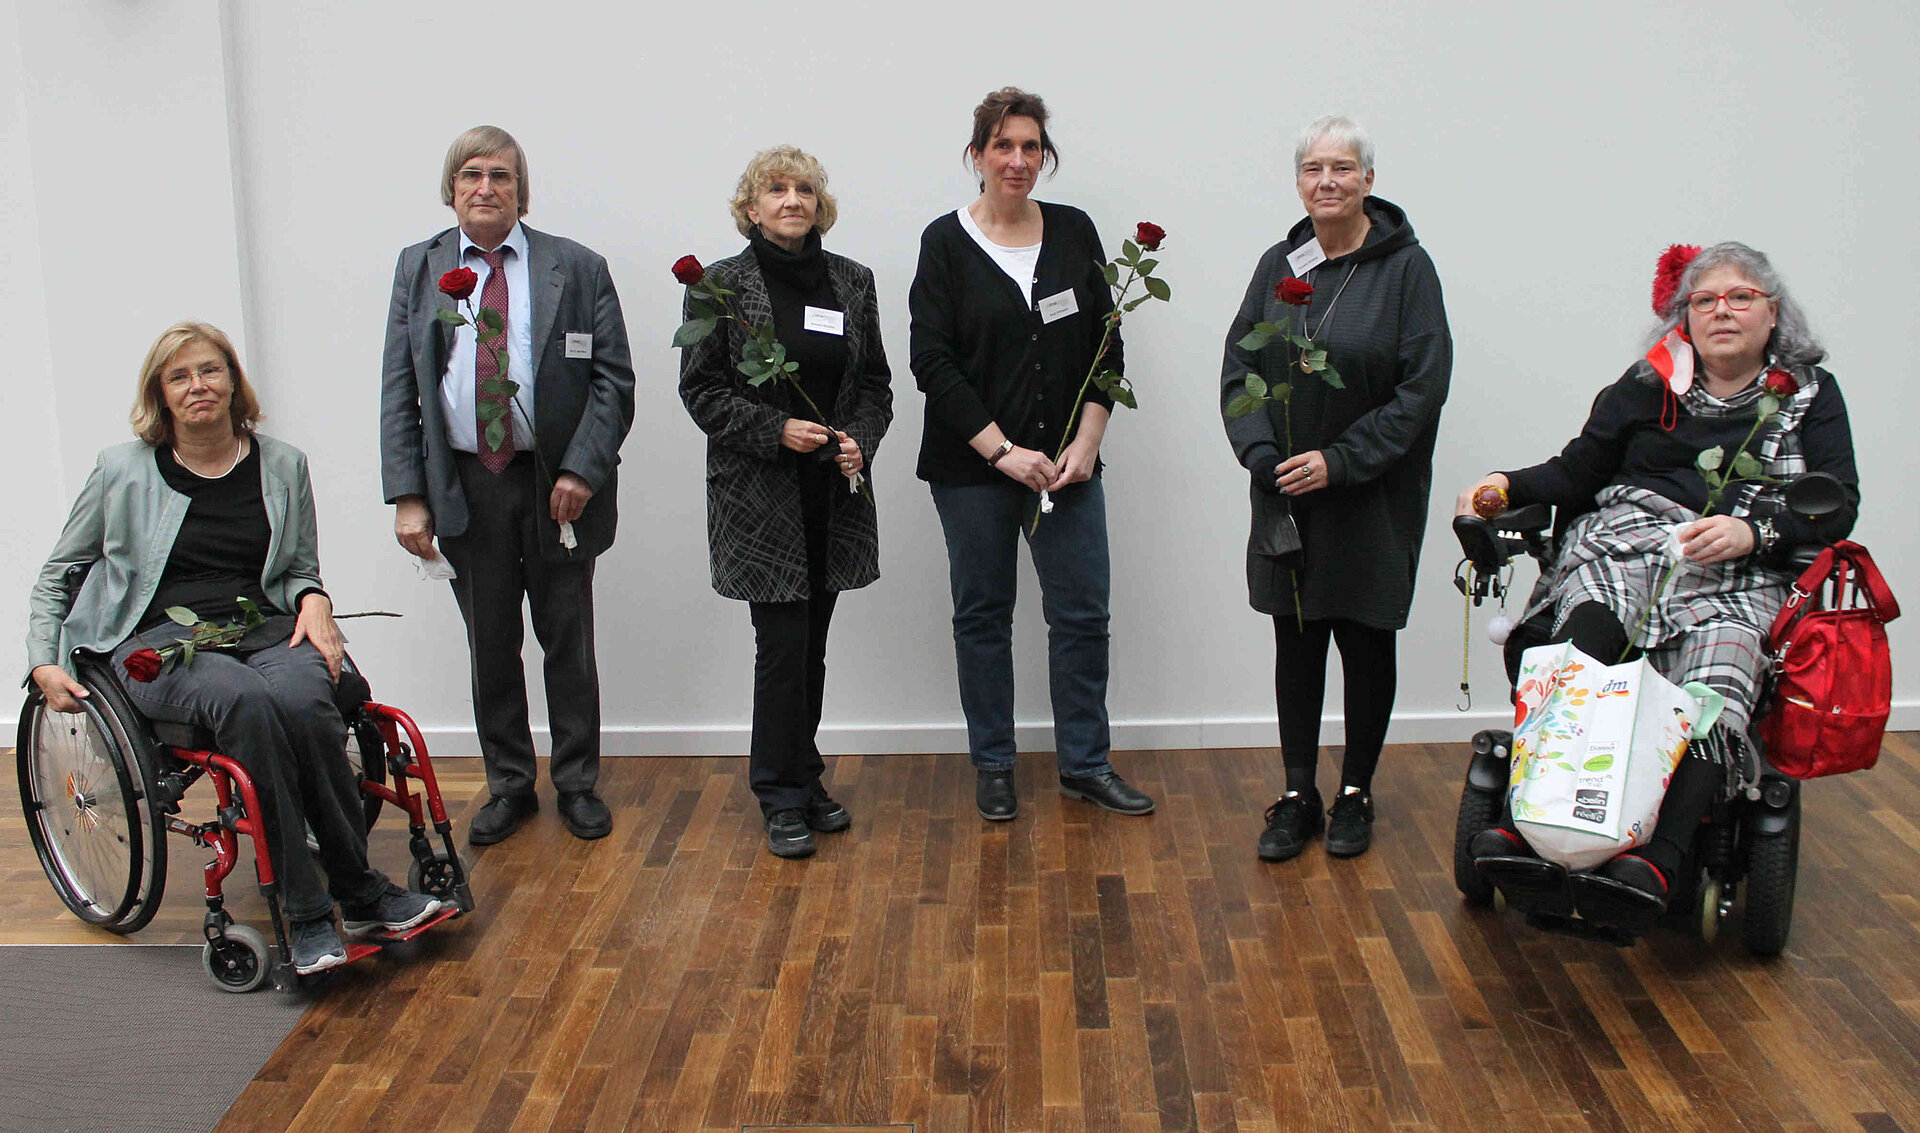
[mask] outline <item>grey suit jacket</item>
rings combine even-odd
[[[634,379],[623,316],[605,259],[582,245],[523,226],[527,238],[534,377],[535,446],[551,476],[568,471],[582,478],[595,493],[573,526],[577,545],[571,552],[563,547],[543,495],[536,510],[542,530],[538,542],[546,559],[577,560],[597,555],[612,544],[617,523],[617,456],[634,416]],[[457,305],[437,288],[441,275],[457,266],[460,241],[457,227],[401,251],[396,268],[383,361],[381,399],[382,484],[387,503],[412,494],[426,497],[439,537],[458,537],[468,529],[468,511],[447,438],[440,384],[451,349],[453,328],[439,321],[435,311]],[[564,340],[568,333],[592,335],[591,357],[567,359]]]
[[[74,504],[58,542],[31,591],[27,647],[29,671],[43,664],[61,664],[76,648],[108,653],[132,634],[155,594],[191,500],[169,487],[156,466],[154,448],[139,440],[104,449]],[[262,494],[271,533],[262,579],[263,590],[277,609],[293,614],[302,591],[323,588],[319,572],[316,519],[305,453],[294,446],[255,433],[261,461]],[[89,568],[78,596],[68,592],[65,575],[73,567]]]
[[[812,417],[785,381],[751,386],[737,368],[747,331],[737,322],[727,319],[720,330],[683,351],[680,394],[694,421],[707,435],[708,530],[713,587],[723,596],[746,601],[796,601],[810,596],[796,454],[780,446],[781,429],[788,417]],[[881,338],[873,273],[868,268],[838,255],[826,253],[831,288],[844,313],[849,358],[828,423],[847,433],[859,446],[870,471],[880,443],[892,419],[891,377]],[[872,500],[837,489],[832,493],[825,588],[837,592],[866,586],[878,577],[878,520]],[[773,323],[772,307],[752,248],[707,267],[710,278],[732,291],[744,317],[755,326]]]

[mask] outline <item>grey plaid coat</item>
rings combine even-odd
[[[794,601],[810,598],[796,454],[779,444],[786,419],[812,415],[784,381],[751,386],[737,368],[746,333],[737,321],[724,320],[719,331],[683,351],[679,392],[693,420],[708,436],[706,473],[712,586],[722,596],[744,601]],[[891,376],[882,344],[873,274],[867,267],[826,252],[831,290],[844,313],[849,361],[827,423],[854,438],[866,460],[869,485],[877,449],[892,419]],[[832,495],[826,589],[837,592],[865,587],[879,577],[876,505],[870,497],[836,490]],[[733,301],[750,324],[771,325],[774,316],[758,263],[751,250],[707,266],[708,277],[734,293]]]

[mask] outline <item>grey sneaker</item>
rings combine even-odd
[[[443,908],[442,901],[425,894],[409,891],[389,882],[384,892],[371,904],[344,906],[341,913],[346,933],[353,935],[402,932],[418,926]]]
[[[292,963],[297,974],[306,975],[346,963],[348,954],[330,916],[323,919],[290,922],[289,940]]]

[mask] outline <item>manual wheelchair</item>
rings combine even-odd
[[[41,865],[63,903],[82,920],[117,934],[131,934],[148,925],[161,903],[167,878],[167,834],[179,835],[215,855],[205,868],[204,971],[222,991],[248,992],[270,980],[283,992],[297,987],[275,872],[254,783],[240,762],[216,751],[211,732],[189,725],[149,721],[131,704],[105,654],[76,653],[74,675],[89,693],[79,714],[53,712],[32,688],[21,711],[17,744],[18,777],[24,816]],[[348,728],[345,755],[359,780],[368,828],[385,806],[405,812],[410,829],[409,887],[442,900],[439,913],[403,933],[347,941],[350,963],[474,909],[466,868],[454,848],[451,826],[421,732],[406,712],[371,700],[370,688],[348,661],[334,697]],[[239,834],[253,839],[256,873],[270,912],[273,940],[234,920],[224,907],[223,882],[240,862]],[[182,797],[203,777],[212,784],[215,817],[193,824],[180,817]]]
[[[1686,862],[1670,887],[1665,919],[1688,923],[1711,943],[1743,892],[1742,937],[1746,950],[1759,957],[1779,954],[1789,937],[1794,907],[1801,825],[1801,784],[1776,770],[1760,751],[1753,751],[1736,793],[1717,796],[1694,835]],[[1502,891],[1479,867],[1468,846],[1476,834],[1500,823],[1507,815],[1512,732],[1485,729],[1475,735],[1456,820],[1453,861],[1455,886],[1470,904],[1490,905],[1499,895],[1537,926],[1629,945],[1651,926],[1644,923],[1594,924],[1579,918],[1566,891]],[[1453,527],[1465,557],[1455,583],[1475,605],[1507,594],[1512,559],[1527,554],[1545,571],[1552,562],[1554,540],[1576,516],[1563,515],[1557,528],[1550,507],[1538,505],[1512,510],[1491,521],[1468,515],[1455,517]],[[1818,519],[1839,507],[1839,483],[1821,472],[1802,476],[1787,492],[1787,505],[1804,518]],[[1518,673],[1521,652],[1548,639],[1552,614],[1548,611],[1515,627],[1504,648],[1509,678]]]

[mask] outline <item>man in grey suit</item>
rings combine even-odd
[[[509,133],[482,125],[457,137],[447,153],[441,193],[460,223],[400,253],[393,286],[381,381],[382,491],[395,509],[395,537],[408,551],[424,559],[436,558],[435,537],[456,573],[452,587],[467,629],[476,723],[491,797],[470,825],[469,841],[483,845],[501,841],[537,810],[535,761],[521,654],[523,593],[543,652],[552,746],[550,773],[562,819],[575,836],[591,840],[611,832],[611,813],[596,792],[600,747],[600,710],[592,615],[593,562],[615,537],[618,451],[633,421],[634,379],[620,305],[604,258],[576,242],[534,231],[519,222],[529,208],[525,154]],[[478,274],[469,305],[501,314],[509,374],[498,374],[493,344],[476,348],[474,327],[450,325],[437,313],[459,306],[439,289],[443,274],[464,267]],[[510,402],[499,379],[510,377],[520,388]],[[487,434],[494,419],[511,426]]]

